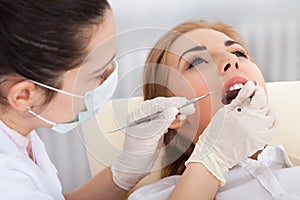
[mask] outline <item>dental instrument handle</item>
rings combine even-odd
[[[147,116],[139,119],[129,124],[128,125],[121,128],[117,129],[113,131],[108,132],[110,133],[113,133],[129,127],[134,127],[132,126],[138,125],[142,123],[150,121],[156,119],[162,112],[163,111],[158,111],[160,112],[157,112],[153,114]]]
[[[132,126],[140,124],[146,122],[150,121],[157,118],[163,111],[159,111],[155,113],[142,118],[135,121],[131,124],[127,125],[129,126]],[[199,97],[194,98],[190,100],[185,104],[179,108],[178,109],[184,108],[185,107],[191,104],[195,103],[201,99],[202,99],[210,95],[217,93],[218,92],[210,92],[206,94]]]
[[[214,91],[215,92],[210,92],[204,95],[194,98],[190,100],[185,104],[181,107],[177,109],[180,109],[187,106],[200,100],[210,95],[218,93]]]
[[[160,111],[145,117],[137,120],[133,122],[134,123],[128,125],[129,127],[140,124],[145,122],[150,121],[157,118],[163,111]],[[190,100],[185,104],[177,109],[181,110],[180,109],[185,107],[198,101],[212,94],[214,94],[217,92],[210,92],[206,94],[199,97],[194,98]]]
[[[237,108],[237,111],[240,112],[241,112],[243,108],[245,108],[248,104],[249,106],[249,104],[251,101],[251,97],[248,98],[242,103],[240,107]]]
[[[156,119],[163,111],[159,111],[155,113],[139,119],[134,121],[134,122],[128,125],[129,127],[140,124],[146,122]]]
[[[164,111],[159,111],[155,113],[139,119],[131,123],[124,127],[117,129],[113,131],[108,132],[111,133],[113,133],[119,131],[128,127],[130,127],[141,124],[141,123],[148,122],[155,119],[159,117],[159,115]],[[199,97],[194,98],[190,100],[185,104],[182,106],[178,108],[178,110],[196,102],[210,95],[218,93],[214,91],[215,92],[210,92],[206,94]]]

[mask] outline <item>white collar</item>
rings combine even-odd
[[[1,132],[2,132],[8,136],[17,147],[23,151],[26,151],[26,149],[31,140],[31,134],[30,134],[26,137],[22,135],[16,131],[8,127],[5,123],[0,120],[0,128]]]

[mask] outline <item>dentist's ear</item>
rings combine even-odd
[[[26,80],[25,81],[21,81],[13,84],[10,88],[7,93],[7,100],[11,107],[15,110],[21,112],[27,112],[27,108],[28,106],[32,106],[35,98],[34,97],[35,94],[36,96],[37,90],[34,84],[35,83],[33,83]]]

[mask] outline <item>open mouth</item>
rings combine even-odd
[[[243,86],[243,84],[241,83],[237,83],[230,87],[230,89],[226,92],[225,93],[222,98],[222,103],[225,105],[230,104],[233,99],[235,99],[239,92]]]
[[[238,94],[242,87],[246,84],[248,80],[242,77],[234,77],[225,83],[224,88],[224,93],[222,97],[222,103],[225,105],[230,104],[232,100],[236,98]]]

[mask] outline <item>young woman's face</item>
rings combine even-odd
[[[169,66],[176,66],[181,78],[173,78],[178,75],[170,76],[169,87],[172,91],[173,95],[180,96],[184,96],[190,98],[203,95],[211,91],[216,91],[219,93],[212,97],[208,97],[197,102],[196,107],[197,110],[194,115],[190,116],[182,124],[180,133],[184,135],[195,142],[206,127],[210,121],[213,115],[221,105],[230,103],[235,97],[238,89],[248,81],[255,81],[258,85],[262,86],[266,89],[264,80],[260,70],[250,59],[246,52],[245,48],[226,35],[220,32],[208,29],[197,29],[183,35],[174,42],[167,57],[167,62]]]
[[[115,55],[115,32],[114,17],[112,11],[108,9],[104,22],[97,27],[91,29],[87,29],[87,31],[93,31],[93,35],[91,39],[87,41],[88,43],[88,52],[90,52],[86,59],[81,66],[72,70],[65,72],[63,76],[63,85],[61,89],[62,90],[75,94],[83,96],[86,92],[94,89],[102,83],[113,70],[111,63]],[[66,95],[58,92],[56,95],[40,114],[47,119],[56,123],[64,123],[72,121],[77,115],[81,111],[85,109],[85,105],[83,99]]]

